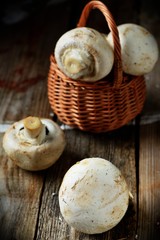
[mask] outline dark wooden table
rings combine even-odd
[[[55,43],[62,34],[70,28],[75,28],[81,9],[87,1],[70,1],[53,5],[45,5],[33,10],[27,19],[19,23],[10,25],[1,24],[0,36],[0,239],[5,240],[102,240],[123,240],[128,239],[151,240],[160,239],[160,69],[158,61],[153,71],[146,75],[147,95],[145,105],[141,115],[126,126],[109,133],[95,134],[81,131],[77,129],[68,129],[67,126],[63,126],[67,142],[65,151],[55,165],[44,171],[36,172],[25,171],[15,166],[7,157],[2,147],[2,138],[5,131],[12,123],[30,115],[52,118],[53,113],[48,102],[47,91],[47,77],[49,66],[49,57],[54,48]],[[72,165],[83,158],[97,156],[110,160],[123,172],[133,196],[128,209],[122,221],[110,231],[97,235],[87,235],[76,231],[65,223],[60,213],[57,195],[64,174]],[[103,1],[110,9],[115,18],[117,25],[128,22],[141,24],[154,34],[160,47],[160,25],[159,4],[152,0],[130,1]],[[96,12],[90,25],[105,31],[106,21]]]

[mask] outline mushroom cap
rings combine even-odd
[[[5,133],[3,139],[3,147],[6,153],[11,160],[17,165],[23,169],[32,171],[45,169],[49,167],[56,162],[62,153],[65,147],[66,142],[65,140],[64,133],[58,125],[54,122],[52,120],[43,118],[41,121],[45,126],[46,132],[44,141],[40,144],[36,144],[33,142],[29,142],[26,138],[26,142],[20,138],[20,132],[24,129],[24,125],[23,120],[14,123]]]
[[[86,158],[74,165],[69,169],[65,175],[59,190],[59,197],[60,211],[66,222],[77,230],[84,233],[91,234],[101,233],[107,231],[117,225],[123,217],[128,207],[129,197],[129,191],[126,182],[119,169],[110,162],[104,159],[100,158]]]
[[[112,68],[114,60],[114,56],[113,51],[111,47],[104,36],[104,35],[95,30],[91,28],[83,27],[79,27],[81,28],[76,28],[69,31],[62,35],[56,44],[55,49],[55,58],[58,66],[63,73],[67,76],[73,79],[92,82],[97,81],[103,78],[108,75]]]
[[[123,71],[126,73],[137,76],[146,74],[152,71],[158,59],[158,45],[154,36],[147,30],[143,27],[136,24],[128,23],[126,23],[118,26],[118,30],[120,39],[122,58]],[[111,45],[113,47],[112,33],[109,33],[107,39],[108,41]]]

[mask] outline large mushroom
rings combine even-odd
[[[148,30],[143,27],[139,25],[130,23],[126,23],[118,26],[118,29],[120,40],[122,56],[123,71],[128,74],[135,75],[135,76],[147,74],[147,73],[151,72],[155,65],[158,59],[158,45],[155,38]],[[107,38],[108,41],[113,48],[113,41],[111,32],[110,32]]]
[[[59,200],[60,210],[63,217],[68,224],[77,230],[84,233],[91,234],[95,234],[104,232],[109,230],[118,224],[125,214],[128,207],[129,199],[129,192],[127,184],[119,169],[109,161],[101,158],[86,158],[71,167],[66,173],[63,180],[59,190]]]
[[[35,171],[36,170],[41,170],[45,169],[49,167],[56,162],[62,153],[64,149],[65,145],[65,139],[64,134],[60,127],[56,123],[49,119],[30,116],[26,118],[14,123],[5,133],[3,139],[3,147],[8,157],[17,165],[23,169]]]
[[[73,79],[91,82],[97,81],[103,78],[108,75],[112,68],[114,59],[114,56],[112,48],[106,40],[104,34],[99,33],[98,31],[91,28],[84,27],[80,27],[71,30],[62,35],[56,44],[55,49],[55,58],[58,66],[63,73],[67,76]]]

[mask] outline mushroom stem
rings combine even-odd
[[[66,70],[67,70],[69,74],[80,74],[81,71],[85,71],[85,69],[88,69],[86,75],[88,74],[89,75],[91,74],[93,70],[92,69],[93,64],[94,64],[93,60],[90,54],[86,54],[81,50],[83,49],[75,49],[77,50],[70,48],[72,49],[66,49],[68,50],[64,51],[63,62],[64,65]],[[90,65],[91,67],[89,67]]]
[[[25,118],[23,122],[24,124],[24,128],[25,134],[27,137],[34,138],[38,137],[42,130],[43,126],[42,122],[41,122],[40,118],[36,117],[28,116],[30,117]]]

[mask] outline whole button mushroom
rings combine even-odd
[[[120,39],[122,58],[123,70],[125,73],[137,76],[143,75],[148,73],[151,72],[155,65],[158,59],[158,45],[156,41],[154,36],[147,30],[143,27],[139,25],[130,23],[126,23],[118,26],[118,30]],[[111,33],[110,32],[107,38],[108,41],[111,45],[113,48],[113,42]]]
[[[78,231],[89,234],[95,234],[104,232],[109,230],[118,224],[125,214],[128,207],[129,201],[129,192],[127,184],[119,169],[109,161],[101,158],[86,158],[71,167],[66,173],[63,180],[59,190],[59,200],[60,210],[62,215],[67,223]]]
[[[23,169],[33,171],[46,169],[56,162],[62,153],[65,147],[65,140],[64,133],[56,123],[49,119],[30,116],[26,118],[14,123],[5,133],[3,139],[3,147],[6,153],[11,160],[17,165]]]
[[[105,36],[97,31],[91,28],[84,27],[80,27],[71,30],[62,35],[56,44],[55,49],[55,58],[58,66],[63,73],[67,76],[75,80],[80,80],[84,81],[93,82],[97,81],[103,78],[108,75],[112,68],[114,59],[114,56],[112,48],[106,40]]]

